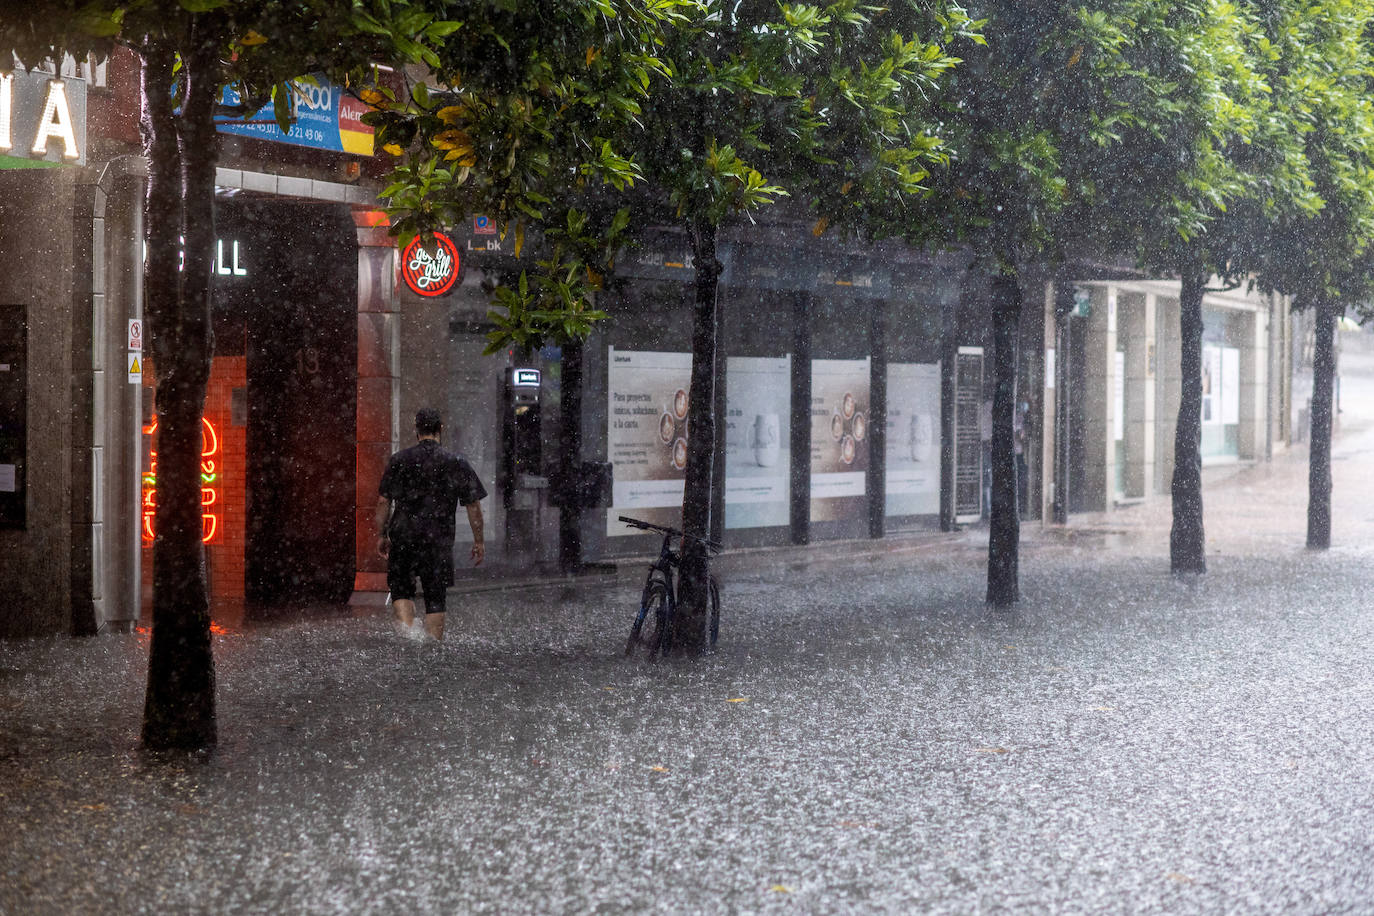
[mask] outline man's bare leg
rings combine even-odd
[[[395,599],[393,603],[393,616],[399,628],[406,629],[411,627],[414,621],[415,603],[413,599]]]
[[[444,631],[445,613],[427,613],[424,618],[424,627],[427,634],[437,641],[442,641]]]

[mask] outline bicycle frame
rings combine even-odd
[[[682,549],[674,550],[672,542],[675,537],[684,542],[688,536],[677,530],[622,517],[622,521],[639,528],[661,532],[663,537],[658,557],[651,563],[646,577],[642,599],[626,651],[629,655],[647,618],[649,593],[653,584],[661,579],[664,596],[664,626],[650,652],[651,658],[655,650],[665,655],[671,650],[670,633],[666,631],[675,615],[678,603],[678,575]],[[718,586],[713,575],[710,582],[711,594],[710,645],[715,645],[719,624],[719,601]],[[709,550],[719,550],[719,545],[706,541]]]

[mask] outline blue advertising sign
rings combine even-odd
[[[369,109],[366,104],[343,92],[342,88],[319,77],[317,84],[303,81],[293,82],[295,120],[284,133],[276,123],[272,105],[267,105],[247,119],[219,118],[216,122],[217,130],[222,133],[324,150],[369,156],[373,154],[373,129],[361,122],[361,116]],[[220,103],[235,107],[243,103],[235,87],[225,87]]]

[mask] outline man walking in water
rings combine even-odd
[[[483,517],[479,501],[488,494],[470,464],[462,457],[440,448],[441,417],[436,409],[423,407],[414,417],[418,443],[391,456],[380,483],[377,519],[380,533],[379,553],[388,560],[388,582],[396,621],[408,630],[415,618],[415,579],[420,578],[426,606],[424,630],[437,641],[443,639],[446,590],[453,582],[453,550],[457,504],[465,506],[474,541],[471,553],[474,567],[484,560]]]

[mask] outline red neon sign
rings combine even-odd
[[[220,444],[216,429],[207,418],[202,418],[202,448],[200,468],[202,485],[201,498],[203,527],[202,539],[206,544],[220,539],[219,509],[212,508],[218,504],[221,484],[217,457],[220,451]],[[155,534],[157,451],[150,448],[149,470],[142,474],[142,529],[145,545],[152,543]],[[155,417],[152,424],[143,428],[143,434],[152,436],[158,427]]]
[[[405,284],[412,292],[422,296],[433,297],[445,294],[452,288],[458,277],[460,265],[459,253],[455,245],[446,235],[435,232],[436,247],[432,252],[422,245],[418,235],[402,252],[400,273]]]

